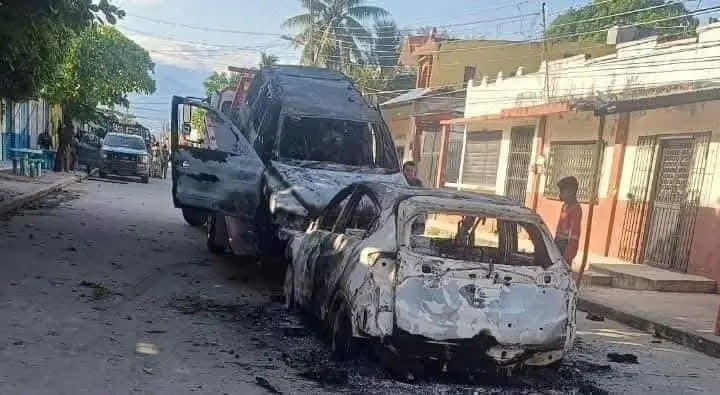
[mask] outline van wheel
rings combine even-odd
[[[184,219],[190,226],[195,227],[201,227],[206,224],[206,216],[196,210],[187,208],[182,208],[182,214]]]
[[[217,228],[216,224],[217,218],[214,214],[208,217],[206,222],[207,234],[206,246],[209,252],[216,255],[225,253],[225,247],[217,244],[216,240],[217,234]]]
[[[354,340],[352,334],[352,329],[350,317],[347,309],[343,305],[336,314],[332,322],[331,341],[331,350],[334,357],[339,360],[344,361],[349,359],[354,354]]]

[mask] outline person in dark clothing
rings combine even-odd
[[[52,148],[52,139],[49,132],[45,129],[38,137],[38,145],[41,149],[46,150],[48,150]]]
[[[423,187],[421,180],[417,176],[417,167],[414,161],[406,161],[403,166],[403,173],[409,185],[415,187]]]
[[[170,157],[170,153],[166,144],[163,144],[161,151],[160,150],[161,166],[162,178],[165,179],[167,178],[167,172],[168,170]]]

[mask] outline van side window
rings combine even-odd
[[[270,99],[266,99],[263,106],[264,112],[255,114],[257,120],[256,129],[258,136],[255,147],[262,157],[269,160],[275,147],[275,138],[277,133],[280,111],[280,105],[275,101]]]
[[[263,79],[261,75],[256,75],[253,79],[247,92],[246,97],[247,102],[250,108],[252,108],[255,106],[257,99],[259,95],[258,94],[263,84]]]

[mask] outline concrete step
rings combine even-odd
[[[590,266],[593,272],[603,274],[611,277],[611,286],[615,288],[648,291],[695,293],[716,293],[716,282],[712,280],[699,276],[679,273],[640,264],[600,263],[592,263]]]
[[[584,272],[582,281],[581,286],[585,287],[590,286],[595,286],[608,287],[612,286],[612,277],[606,274],[600,273],[589,269]],[[573,271],[572,276],[573,276],[573,280],[577,280],[578,271]]]

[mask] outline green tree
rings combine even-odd
[[[636,25],[636,26],[656,29],[660,34],[669,35],[685,35],[694,33],[698,23],[697,19],[688,15],[688,11],[681,2],[667,2],[663,0],[618,0],[609,2],[604,0],[594,0],[589,4],[580,8],[571,8],[553,20],[548,29],[548,34],[550,38],[579,41],[604,42],[606,37],[604,30],[616,25]]]
[[[342,71],[346,64],[364,61],[363,49],[373,42],[373,33],[363,24],[389,17],[389,13],[384,9],[376,6],[366,5],[366,0],[300,0],[301,5],[307,12],[291,17],[282,23],[282,27],[298,31],[295,41],[303,46],[303,50],[300,63],[305,64],[330,67]]]
[[[240,75],[236,73],[220,72],[222,73],[214,72],[203,83],[205,88],[207,97],[210,97],[214,93],[222,90],[229,87],[235,87],[238,83],[240,79]]]
[[[267,52],[261,52],[261,60],[258,67],[262,68],[272,66],[278,64],[279,60],[279,59],[276,55],[270,54],[265,53]]]
[[[85,29],[68,44],[65,58],[54,78],[46,87],[43,93],[50,103],[59,104],[62,108],[62,130],[59,141],[56,169],[60,169],[65,149],[71,141],[73,133],[73,120],[84,121],[94,119],[97,115],[96,106],[101,105],[111,106],[119,105],[128,106],[128,93],[138,93],[151,94],[156,90],[155,82],[152,76],[154,66],[148,52],[115,28],[107,25],[93,24]]]
[[[0,97],[18,101],[36,97],[44,86],[51,81],[58,67],[63,61],[68,44],[76,34],[95,22],[105,22],[113,24],[126,13],[105,0],[94,3],[90,0],[1,0],[0,5],[0,68]]]

